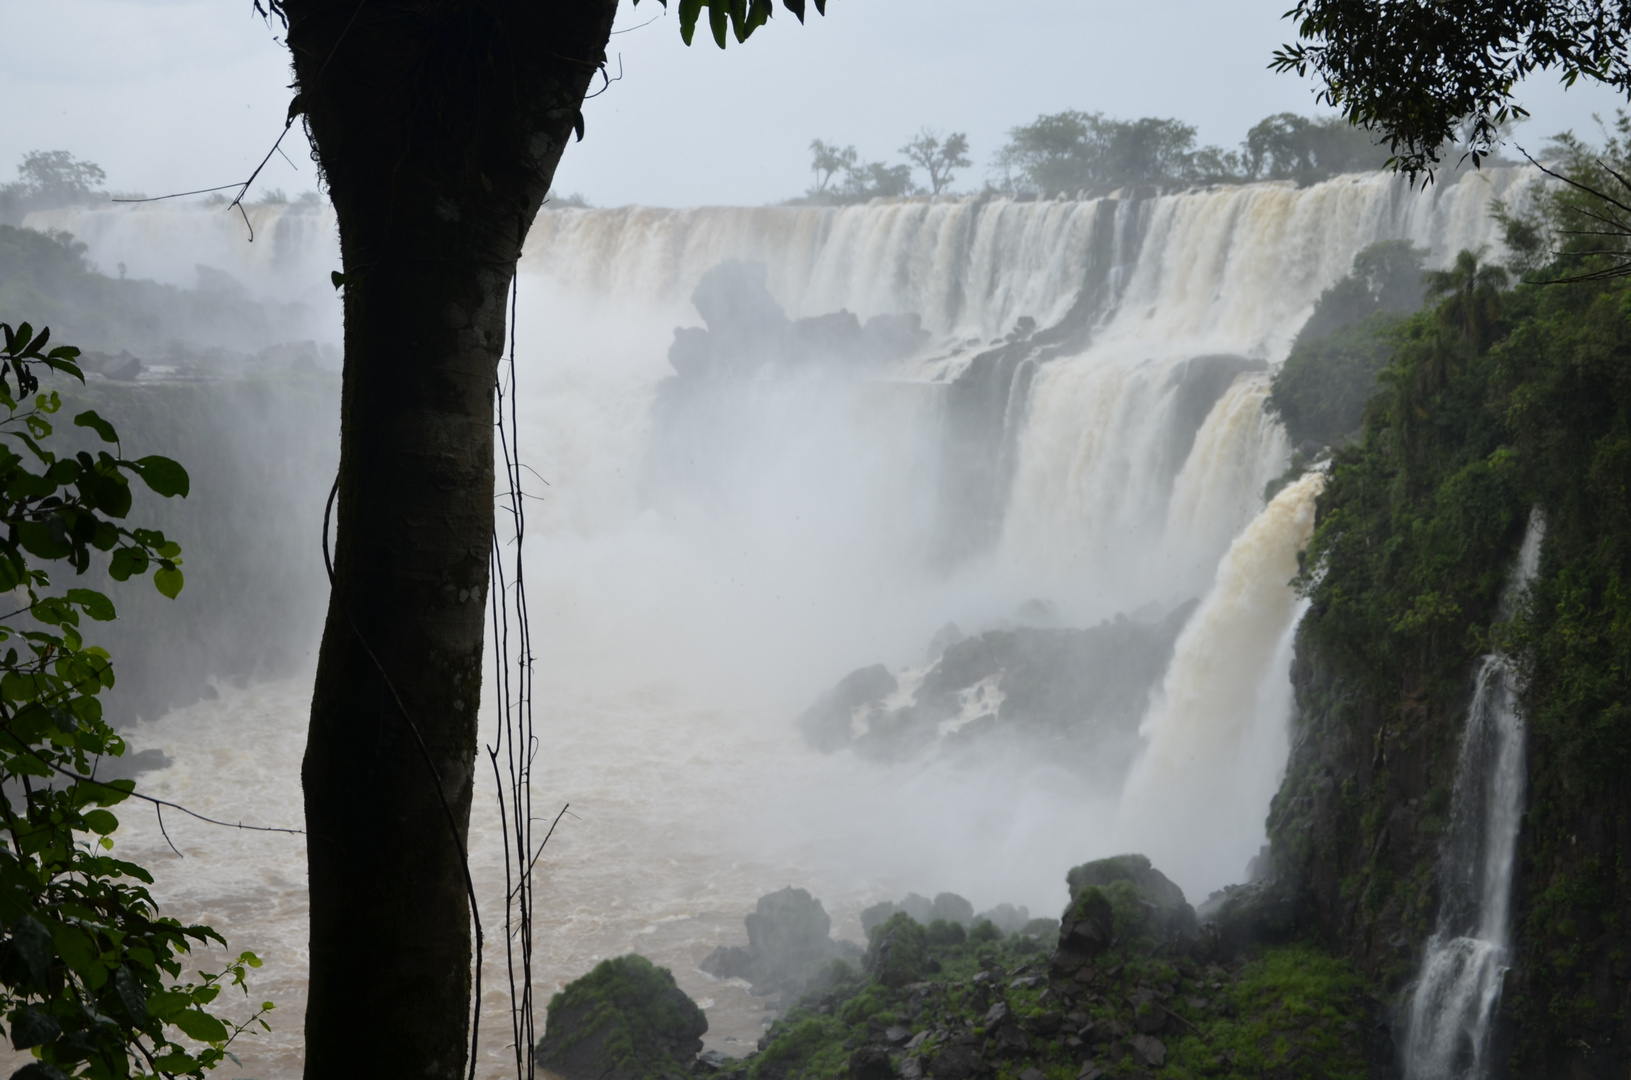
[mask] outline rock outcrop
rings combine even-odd
[[[802,991],[823,966],[836,959],[857,960],[863,952],[855,943],[830,938],[831,921],[820,900],[801,888],[788,887],[760,898],[754,911],[743,918],[749,941],[747,948],[735,945],[718,947],[699,964],[700,970],[717,978],[745,978],[752,982],[756,993],[794,995]]]
[[[763,264],[730,260],[713,267],[702,276],[691,299],[707,328],[677,328],[668,354],[671,365],[684,381],[748,377],[767,368],[796,371],[825,367],[869,369],[908,356],[920,349],[930,338],[917,314],[879,315],[862,322],[848,311],[790,320],[766,288],[766,268]]]
[[[687,1075],[702,1047],[701,1038],[708,1026],[704,1012],[677,986],[670,971],[655,966],[637,953],[600,962],[590,973],[569,984],[549,1002],[545,1035],[536,1048],[537,1065],[564,1080],[672,1080]]]
[[[935,750],[956,754],[977,746],[985,753],[994,737],[1016,746],[1027,745],[1096,778],[1120,779],[1138,746],[1137,726],[1169,662],[1176,639],[1194,606],[1192,601],[1153,621],[1118,617],[1086,630],[1020,625],[960,638],[943,627],[929,649],[936,659],[925,669],[892,675],[882,664],[860,669],[842,679],[797,719],[798,728],[812,746],[826,753],[849,747],[860,756],[883,761],[905,760]],[[1052,611],[1034,604],[1033,619]]]
[[[1295,1080],[1388,1075],[1371,1069],[1381,1010],[1346,964],[1307,944],[1274,946],[1225,959],[1217,952],[1215,926],[1199,928],[1180,890],[1141,856],[1127,855],[1077,866],[1068,877],[1072,897],[1047,948],[1028,935],[1003,935],[987,920],[963,937],[937,937],[934,927],[962,927],[943,918],[925,928],[906,909],[933,903],[915,895],[873,926],[863,972],[839,976],[796,1002],[768,1031],[757,1055],[707,1070],[721,1080],[790,1080],[807,1075],[848,1076],[853,1080],[968,1080],[1136,1077],[1234,1078],[1251,1075]]]

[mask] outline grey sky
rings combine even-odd
[[[769,203],[798,193],[809,183],[807,143],[814,137],[856,146],[866,159],[888,158],[923,125],[968,133],[976,163],[955,185],[977,188],[1007,129],[1046,112],[1078,107],[1121,117],[1174,116],[1198,126],[1202,141],[1234,146],[1253,122],[1276,111],[1316,112],[1310,85],[1266,71],[1269,55],[1289,34],[1284,0],[1040,0],[1002,5],[985,0],[830,0],[828,14],[802,27],[783,11],[749,43],[721,52],[701,35],[689,50],[679,42],[675,18],[651,0],[625,4],[610,51],[624,77],[586,107],[587,139],[569,149],[556,183],[561,191],[580,191],[595,204]],[[0,72],[0,177],[7,177],[24,150],[64,148],[105,166],[111,187],[157,194],[230,182],[247,174],[276,137],[289,99],[287,64],[281,46],[243,0],[0,0],[9,59]],[[1610,112],[1617,100],[1597,88],[1562,90],[1546,78],[1523,88],[1536,119],[1518,133],[1528,144],[1569,126],[1593,136],[1592,111]],[[275,157],[261,183],[293,193],[315,185],[306,149],[296,131],[285,144],[292,164]]]

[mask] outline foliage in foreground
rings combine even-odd
[[[39,369],[82,379],[73,347],[46,348],[50,332],[1,324],[0,401],[7,413],[0,426],[0,587],[16,605],[0,619],[0,875],[0,1013],[12,1044],[38,1059],[13,1075],[19,1080],[200,1075],[224,1060],[233,1039],[272,1007],[266,1002],[242,1024],[226,1023],[207,1009],[227,986],[245,987],[246,970],[261,963],[251,952],[185,980],[182,960],[197,944],[226,943],[214,930],[159,917],[147,887],[154,880],[143,867],[111,855],[118,818],[108,809],[131,797],[133,781],[94,781],[98,759],[123,753],[124,742],[104,720],[99,695],[115,683],[109,655],[83,638],[80,620],[107,621],[116,617],[112,600],[93,589],[55,587],[44,564],[62,564],[80,574],[105,556],[107,573],[118,582],[148,574],[161,594],[173,598],[183,586],[179,545],[158,531],[127,524],[134,477],[162,497],[186,496],[190,482],[183,467],[164,457],[125,458],[114,428],[90,409],[75,416],[72,423],[114,450],[59,452],[49,449],[63,401],[55,390],[39,393]]]

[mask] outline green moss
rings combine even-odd
[[[752,1062],[747,1071],[750,1080],[771,1077],[793,1076],[818,1078],[839,1077],[848,1075],[848,1055],[842,1045],[847,1030],[842,1022],[831,1018],[807,1017],[786,1028]]]
[[[1270,1075],[1291,1080],[1362,1080],[1370,1075],[1361,1036],[1367,1008],[1363,994],[1364,984],[1351,965],[1308,944],[1272,949],[1245,967],[1228,994],[1234,1017],[1206,1020],[1169,1047],[1169,1062],[1161,1076],[1246,1078]]]
[[[553,995],[548,1005],[546,1035],[539,1048],[539,1061],[547,1067],[556,1060],[571,1060],[574,1048],[587,1041],[597,1047],[593,1055],[597,1067],[612,1066],[620,1076],[662,1076],[675,1072],[680,1064],[670,1054],[683,1054],[686,1044],[694,1045],[708,1026],[696,1004],[678,989],[670,971],[654,965],[636,953],[602,961],[592,971]]]

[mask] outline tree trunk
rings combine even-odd
[[[307,1078],[462,1077],[468,1064],[472,950],[462,849],[472,800],[489,552],[494,531],[493,390],[504,339],[507,295],[523,239],[544,197],[608,39],[617,0],[285,0],[298,96],[338,218],[344,271],[345,348],[334,582],[319,659],[303,773],[311,899],[310,994],[306,1018]]]

